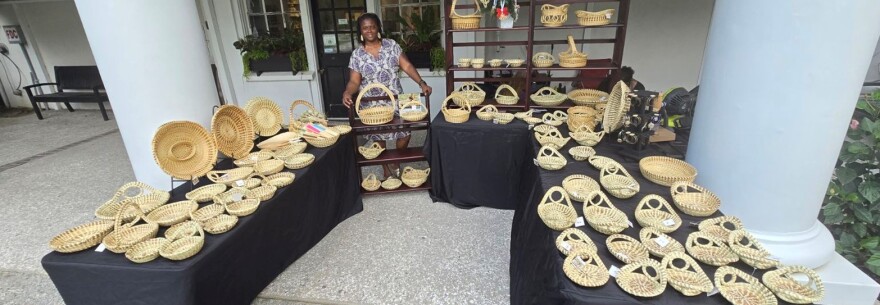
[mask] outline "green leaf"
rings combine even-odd
[[[880,254],[874,254],[867,260],[866,265],[870,266],[879,267],[880,267]]]
[[[844,198],[844,199],[849,202],[860,202],[861,200],[861,198],[857,193],[853,192],[848,192]]]
[[[870,181],[865,181],[860,184],[858,188],[860,194],[867,200],[872,203],[876,203],[880,198],[880,183],[872,180],[868,180]]]
[[[823,207],[823,211],[824,221],[827,224],[834,224],[838,223],[843,220],[843,214],[842,216],[840,205],[834,202],[830,202]]]
[[[865,223],[872,223],[873,221],[872,216],[871,218],[871,213],[868,208],[864,205],[860,203],[853,203],[852,206],[853,211],[857,219]]]
[[[850,249],[854,247],[858,244],[858,241],[854,235],[849,232],[843,232],[840,236],[839,240],[841,244],[841,246],[845,249]]]
[[[855,232],[858,237],[862,238],[866,237],[867,233],[867,224],[863,223],[855,223],[852,227],[853,231]],[[874,238],[878,238],[878,241],[880,241],[880,237],[871,237]]]
[[[872,237],[866,238],[860,241],[860,245],[863,249],[870,250],[877,248],[880,243],[880,237],[876,236]]]
[[[855,142],[847,145],[847,151],[854,154],[865,155],[870,154],[872,149],[865,144],[860,142]]]
[[[870,271],[876,275],[880,275],[880,267],[878,267],[869,265],[867,266]]]
[[[860,130],[868,132],[872,132],[875,122],[871,120],[867,117],[864,117],[859,123],[859,128]]]
[[[853,181],[858,175],[856,171],[852,169],[844,167],[842,167],[837,169],[837,177],[841,184],[847,184]]]

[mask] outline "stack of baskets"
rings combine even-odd
[[[568,35],[567,39],[569,44],[569,49],[560,53],[559,56],[559,66],[564,67],[570,68],[585,67],[587,64],[587,54],[581,52],[577,49],[572,36]]]
[[[558,27],[563,25],[567,20],[567,13],[569,4],[565,4],[557,6],[549,4],[544,4],[541,8],[542,15],[541,16],[541,21],[544,26],[551,27]]]
[[[567,109],[568,119],[566,122],[568,126],[570,131],[574,131],[581,130],[582,127],[588,130],[592,130],[596,125],[596,112],[593,108],[586,106],[574,106]]]

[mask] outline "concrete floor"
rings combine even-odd
[[[432,203],[426,192],[365,197],[365,211],[342,223],[309,252],[292,265],[262,292],[253,303],[264,305],[317,304],[509,304],[509,282],[508,273],[510,228],[513,212],[489,209],[460,210],[443,203]],[[50,238],[68,228],[93,219],[93,210],[113,194],[116,188],[134,177],[114,120],[103,122],[98,111],[46,111],[46,120],[38,121],[33,114],[12,118],[0,118],[0,192],[3,196],[4,213],[0,213],[0,238],[5,244],[0,249],[0,304],[63,304],[62,300],[40,265],[40,258],[50,251],[47,243]],[[421,143],[417,134],[413,143]]]

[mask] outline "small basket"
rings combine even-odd
[[[498,109],[493,105],[486,105],[477,110],[476,113],[477,118],[481,120],[488,121],[493,120],[494,116],[494,113],[498,113]]]
[[[640,185],[637,180],[632,177],[625,169],[617,164],[609,164],[601,169],[599,183],[613,196],[622,199],[627,199],[632,197],[640,191]]]
[[[666,254],[661,263],[664,267],[669,285],[686,296],[695,296],[701,293],[708,293],[712,291],[714,287],[711,281],[696,261],[684,252],[675,252]]]
[[[586,200],[586,196],[592,192],[600,190],[599,184],[593,179],[585,175],[575,174],[566,177],[562,182],[563,187],[572,199],[582,202]]]
[[[430,168],[422,170],[418,170],[408,166],[403,169],[401,177],[402,182],[408,186],[408,187],[415,188],[420,186],[426,182],[429,176],[430,172]]]
[[[592,254],[596,254],[598,250],[595,244],[584,232],[577,228],[567,228],[557,238],[555,242],[558,250],[564,255],[568,256],[571,252],[580,251],[585,251]]]
[[[618,162],[608,157],[601,156],[597,155],[594,155],[590,157],[589,156],[588,161],[592,166],[598,170],[600,170],[606,166],[610,164],[612,164],[618,167],[623,167]]]
[[[454,93],[445,98],[441,106],[441,111],[443,114],[446,121],[450,123],[462,123],[467,122],[470,116],[471,108],[470,103],[464,103],[463,102],[464,106],[459,106],[460,108],[450,108],[449,100],[454,100],[456,105],[460,103],[456,101],[460,98],[457,93]]]
[[[102,242],[109,251],[116,253],[123,253],[136,244],[142,241],[155,237],[160,225],[151,223],[137,224],[144,216],[133,202],[126,202],[120,209],[116,217],[114,224],[114,231],[108,234],[103,238]],[[128,209],[136,210],[136,217],[130,222],[123,224],[123,215],[126,214]]]
[[[475,107],[480,105],[485,101],[486,93],[482,89],[473,82],[465,82],[462,86],[458,88],[455,92],[458,96],[454,101],[456,105],[461,106],[466,103],[471,107]]]
[[[619,233],[628,227],[630,223],[625,213],[615,207],[604,193],[600,191],[593,191],[588,194],[584,203],[583,210],[586,219],[589,225],[599,232],[608,235]]]
[[[341,135],[349,134],[348,133],[352,130],[351,126],[347,125],[336,125],[334,126],[328,127]]]
[[[262,150],[274,150],[276,151],[291,144],[295,143],[296,140],[301,138],[300,132],[291,132],[287,131],[276,135],[257,144],[257,147]],[[242,156],[235,156],[236,159],[244,157]]]
[[[186,222],[187,226],[193,228],[187,231],[194,229],[196,234],[175,239],[160,250],[159,254],[169,260],[183,260],[191,257],[198,253],[202,248],[204,244],[204,231],[201,225],[195,222]]]
[[[588,146],[594,146],[598,144],[602,139],[606,133],[603,131],[595,132],[585,129],[582,127],[574,132],[570,133],[571,138],[581,145]]]
[[[629,264],[649,259],[649,253],[647,248],[637,240],[626,235],[620,234],[611,234],[606,240],[606,244],[608,251],[618,259],[626,264]]]
[[[516,105],[519,101],[519,96],[516,90],[512,86],[505,84],[501,84],[497,89],[494,96],[495,101],[499,104],[504,105]],[[506,90],[513,95],[502,95],[502,90]]]
[[[255,164],[260,161],[268,160],[274,157],[273,153],[271,151],[261,150],[263,151],[253,152],[242,158],[238,159],[232,162],[237,166],[242,167],[251,167]]]
[[[213,198],[213,197],[222,193],[227,190],[227,185],[223,184],[208,184],[210,185],[203,186],[189,192],[185,196],[186,199],[195,201],[199,203],[210,202]]]
[[[556,150],[560,149],[568,143],[571,138],[569,137],[562,137],[560,130],[551,130],[544,134],[537,132],[535,133],[535,137],[539,144],[543,146],[548,146]]]
[[[225,233],[232,229],[236,225],[238,221],[238,217],[236,216],[225,214],[221,214],[203,222],[202,223],[205,232],[216,235]]]
[[[642,227],[649,228],[653,228],[664,233],[670,233],[676,230],[682,224],[682,220],[663,197],[655,194],[649,194],[642,198],[638,204],[635,211],[635,217],[637,221]]]
[[[263,177],[260,184],[263,185],[270,185],[279,188],[292,184],[295,178],[295,174],[291,172],[282,172]]]
[[[160,237],[158,238],[153,238],[146,240],[134,245],[124,254],[126,258],[135,263],[144,263],[149,262],[155,259],[159,256],[159,251],[170,243],[168,239]]]
[[[523,119],[524,122],[530,125],[533,125],[542,123],[543,121],[541,118],[529,117]]]
[[[359,152],[365,159],[369,160],[377,158],[385,149],[385,148],[381,146],[378,142],[374,142],[368,146],[361,146],[357,148]]]
[[[732,231],[743,229],[743,225],[740,219],[734,216],[722,216],[704,220],[699,223],[698,228],[699,230],[724,241],[727,241]]]
[[[546,192],[538,206],[538,215],[547,226],[553,230],[560,231],[573,226],[577,217],[577,213],[563,187],[553,186]],[[554,198],[554,195],[559,195],[558,198]]]
[[[540,19],[542,24],[547,27],[558,27],[563,25],[567,20],[567,15],[569,4],[565,4],[556,6],[549,4],[544,4],[541,8],[542,15]]]
[[[722,266],[739,261],[739,257],[723,241],[703,232],[697,231],[689,234],[685,245],[687,252],[694,258],[704,263],[715,266]]]
[[[526,60],[520,59],[506,59],[505,61],[508,66],[511,67],[516,68],[521,66],[525,61]]]
[[[485,61],[483,58],[475,58],[471,60],[471,67],[474,68],[483,68]]]
[[[262,201],[266,201],[272,198],[277,190],[277,187],[270,185],[264,185],[250,190],[247,194],[247,198],[256,198]]]
[[[553,66],[555,59],[552,54],[545,52],[539,52],[533,55],[532,60],[534,67],[539,68],[545,68]]]
[[[665,270],[659,262],[649,259],[626,265],[621,268],[616,279],[617,284],[625,291],[632,295],[640,297],[652,297],[660,295],[665,289],[667,284],[667,280]]]
[[[594,106],[599,103],[604,103],[608,100],[609,94],[605,92],[593,89],[577,89],[569,92],[568,97],[575,105],[582,106]]]
[[[461,68],[466,68],[470,67],[471,58],[459,58],[458,62],[458,66]]]
[[[284,162],[284,166],[289,169],[301,169],[306,167],[310,165],[314,162],[315,158],[314,154],[306,153],[300,153],[283,160]]]
[[[392,121],[395,113],[396,101],[393,92],[384,85],[380,83],[371,83],[360,90],[356,100],[355,109],[358,116],[363,124],[368,125],[381,125]],[[391,101],[391,105],[376,106],[364,109],[361,109],[361,100],[365,94],[375,88],[377,88],[385,92]]]
[[[605,285],[610,277],[607,269],[597,254],[588,252],[588,250],[576,250],[566,257],[563,266],[563,270],[565,274],[572,282],[585,287],[599,287]]]
[[[321,113],[314,105],[307,101],[303,100],[297,100],[293,102],[289,108],[290,117],[289,118],[289,130],[294,131],[298,131],[304,128],[308,123],[316,123],[327,127],[328,122],[325,114]],[[306,106],[307,110],[298,116],[296,116],[294,109],[298,106]]]
[[[744,272],[733,267],[725,266],[718,268],[714,275],[714,281],[715,285],[725,299],[736,305],[746,304],[751,305],[774,305],[778,304],[776,298],[770,290],[760,283],[758,279]]]
[[[493,121],[498,124],[507,124],[513,121],[514,117],[514,115],[509,113],[499,112],[493,114]]]
[[[602,11],[594,12],[580,10],[576,11],[576,15],[578,19],[578,24],[584,26],[596,26],[605,25],[609,24],[611,20],[611,16],[615,13],[615,9],[607,9]]]
[[[573,106],[568,109],[567,112],[568,119],[566,121],[570,131],[583,130],[581,129],[592,131],[597,124],[596,119],[597,112],[593,108],[585,106]]]
[[[301,153],[305,151],[308,145],[307,143],[303,142],[295,142],[274,151],[274,157],[277,159],[285,159],[293,155]]]
[[[62,253],[71,253],[81,251],[96,246],[110,233],[114,230],[114,220],[100,219],[71,228],[57,235],[50,240],[49,245],[55,251]]]
[[[284,161],[276,159],[266,160],[257,162],[253,167],[256,174],[263,175],[269,175],[277,173],[284,169]]]
[[[369,174],[362,182],[361,184],[362,188],[368,191],[375,191],[379,189],[381,185],[381,183],[375,175],[376,174]]]
[[[191,236],[197,235],[201,227],[198,222],[192,221],[186,221],[181,223],[176,224],[167,229],[164,234],[164,237],[172,241]]]
[[[244,108],[251,120],[256,134],[266,137],[275,135],[280,131],[283,118],[281,108],[273,101],[264,97],[255,97],[248,100]]]
[[[389,177],[379,185],[386,190],[394,190],[398,188],[402,185],[402,181],[399,179],[393,177]]]
[[[234,158],[238,158],[250,152],[254,145],[253,137],[255,133],[253,123],[245,110],[234,105],[222,105],[214,114],[211,121],[211,132],[214,137],[218,150],[225,155]]]
[[[219,203],[224,207],[226,212],[231,215],[241,217],[247,216],[251,214],[256,211],[260,204],[260,200],[255,198],[250,198],[241,200],[230,202],[228,202],[220,199]]]
[[[491,67],[499,67],[502,65],[503,61],[504,60],[498,59],[492,59],[487,62],[490,66]]]
[[[400,106],[400,117],[406,121],[415,122],[420,121],[426,118],[428,114],[428,109],[417,99],[411,99],[406,101],[401,101]]]
[[[713,193],[703,187],[691,182],[680,181],[674,183],[671,187],[671,192],[674,203],[684,213],[692,216],[705,217],[709,216],[716,212],[719,208],[721,203],[720,199]]]
[[[730,233],[727,241],[731,250],[738,255],[743,262],[757,269],[766,269],[779,266],[779,261],[771,256],[771,255],[757,240],[757,239],[745,230],[735,230]]]
[[[762,277],[763,283],[781,299],[787,302],[797,304],[809,304],[818,302],[823,299],[825,290],[823,282],[819,276],[814,270],[801,266],[783,266],[778,269],[764,273]],[[804,283],[796,279],[796,275],[805,275],[809,282]]]
[[[684,246],[678,241],[664,233],[654,228],[646,227],[641,229],[639,234],[640,240],[650,253],[658,257],[662,258],[673,252],[685,252]]]
[[[553,126],[544,124],[540,124],[542,125],[538,125],[531,129],[537,134],[546,135],[551,132],[553,132],[560,133],[560,137],[561,135],[559,129]]]
[[[332,130],[328,129],[316,134],[308,132],[303,133],[303,139],[309,144],[315,147],[322,148],[328,147],[334,145],[338,139],[339,134]]]
[[[560,67],[572,68],[585,67],[588,62],[588,55],[579,51],[576,46],[574,42],[573,36],[568,35],[567,39],[569,44],[569,49],[565,51],[559,52],[559,63]]]
[[[170,193],[160,190],[141,182],[130,182],[121,186],[116,192],[113,197],[100,206],[95,212],[95,216],[101,219],[106,219],[111,220],[115,219],[120,209],[125,202],[132,202],[140,208],[140,212],[147,213],[160,206],[166,203],[170,197]],[[123,220],[128,220],[135,217],[135,213],[128,213],[123,215]]]
[[[518,112],[514,114],[515,118],[522,120],[526,119],[527,118],[531,118],[534,111],[535,110],[527,110],[529,111],[522,112]]]
[[[215,183],[219,183],[224,184],[231,186],[235,185],[237,181],[243,180],[249,178],[254,173],[254,168],[248,167],[241,167],[228,170],[217,170],[208,172],[207,176],[209,180]]]
[[[576,146],[569,149],[569,154],[577,161],[584,161],[588,159],[588,158],[596,153],[594,149],[590,147],[586,146]]]
[[[537,164],[542,168],[546,170],[559,170],[563,168],[567,163],[566,158],[556,149],[549,145],[543,145],[540,149],[536,158]]]
[[[540,89],[538,91],[531,95],[531,100],[536,104],[540,106],[550,107],[559,105],[563,103],[567,98],[565,94],[561,94],[551,87],[547,86]]]
[[[481,15],[479,9],[479,5],[475,0],[476,9],[473,13],[465,15],[461,15],[455,12],[455,8],[457,0],[453,0],[451,5],[449,17],[452,22],[452,30],[474,29],[478,28],[481,19]]]
[[[563,123],[568,121],[568,115],[567,113],[560,110],[556,110],[551,113],[551,115],[556,118],[554,119],[557,121],[563,122]]]
[[[195,201],[189,200],[185,200],[167,204],[152,211],[145,217],[145,221],[151,223],[155,223],[161,226],[171,226],[184,221],[188,220],[190,213],[198,209],[198,205]]]
[[[221,204],[216,203],[222,201],[219,196],[215,196],[214,204],[210,204],[200,208],[190,213],[190,219],[194,221],[203,222],[225,212],[225,207]]]
[[[691,165],[684,161],[678,159],[662,156],[653,156],[642,158],[639,163],[639,167],[642,174],[645,178],[655,183],[665,186],[669,186],[678,181],[693,182],[697,174],[697,170]]]

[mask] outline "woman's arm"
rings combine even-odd
[[[362,77],[360,73],[350,68],[350,79],[346,86],[346,88],[342,95],[343,103],[347,108],[350,108],[352,104],[352,97],[353,93],[357,91],[361,82]]]
[[[419,85],[422,91],[426,96],[431,94],[432,89],[421,77],[415,68],[408,59],[404,53],[401,53],[399,57],[399,65],[401,70],[402,70],[412,79]]]

